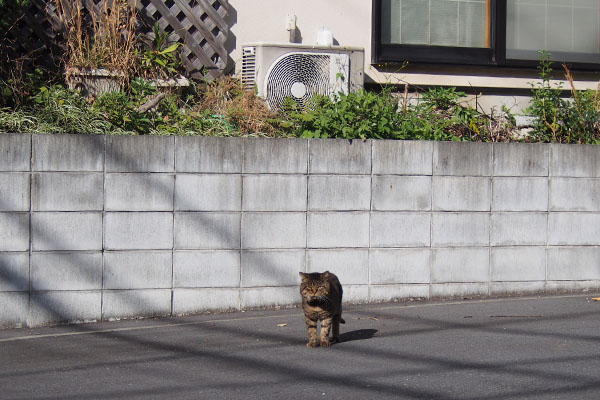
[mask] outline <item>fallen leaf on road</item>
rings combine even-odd
[[[287,326],[287,323],[284,323],[276,325],[279,327],[283,327]]]

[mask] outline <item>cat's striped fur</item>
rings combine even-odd
[[[308,329],[309,339],[307,347],[311,348],[317,346],[317,322],[321,321],[320,341],[320,345],[324,347],[330,346],[329,332],[332,331],[332,339],[335,343],[340,341],[339,330],[340,323],[345,323],[341,316],[342,312],[342,299],[343,289],[336,275],[328,271],[321,273],[300,273],[302,280],[300,287],[300,292],[302,296],[302,306],[304,311],[306,324]]]

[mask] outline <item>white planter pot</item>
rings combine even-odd
[[[73,68],[67,71],[65,79],[68,87],[73,90],[77,90],[85,97],[92,98],[96,98],[105,93],[120,91],[123,87],[123,79],[124,75],[104,69],[92,69],[86,70]]]

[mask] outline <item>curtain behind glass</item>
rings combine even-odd
[[[471,47],[482,48],[489,47],[489,0],[382,0],[382,43],[462,47]]]
[[[587,62],[600,62],[599,34],[600,36],[600,0],[507,0],[507,58],[536,60],[540,57],[538,51],[545,50],[552,54],[552,59],[556,61]]]

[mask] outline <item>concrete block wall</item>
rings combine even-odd
[[[587,290],[600,288],[600,146],[423,142],[186,137],[43,135],[1,134],[0,139],[0,326],[34,326],[64,322],[185,314],[213,310],[242,309],[299,303],[299,271],[333,271],[340,277],[347,302],[373,302],[416,297],[425,298]]]

